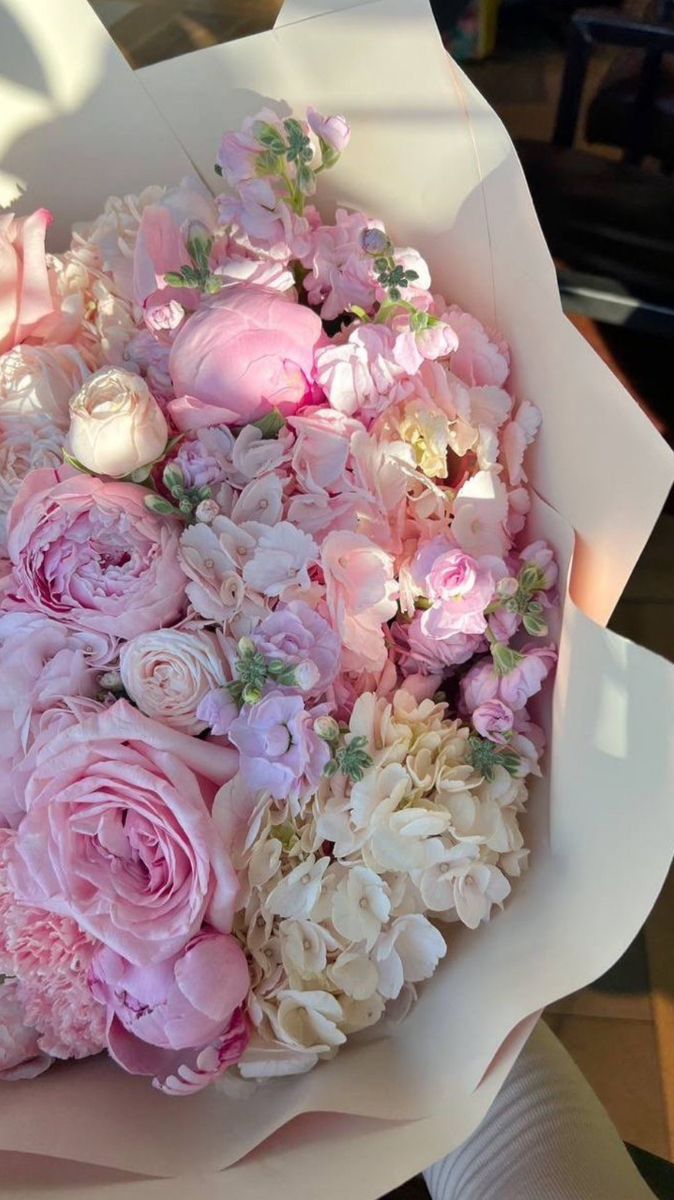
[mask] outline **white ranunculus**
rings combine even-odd
[[[161,409],[140,376],[116,367],[105,367],[89,377],[71,401],[70,408],[71,421],[68,439],[68,449],[73,456],[88,469],[98,474],[122,477],[152,462],[162,454],[168,438],[167,424]]]
[[[64,434],[67,430],[70,418],[69,402],[81,387],[89,372],[79,353],[71,346],[33,346],[23,344],[0,356],[0,421],[17,418],[30,422],[47,420]]]
[[[198,734],[206,728],[206,723],[198,719],[196,714],[199,703],[208,693],[226,682],[223,660],[215,636],[205,631],[188,632],[172,629],[165,629],[136,636],[123,646],[120,657],[121,678],[126,692],[144,714],[185,733]]]
[[[4,552],[6,541],[6,528],[7,516],[24,477],[32,470],[45,467],[56,468],[63,464],[62,452],[63,436],[57,427],[48,419],[10,417],[10,419],[0,419],[0,550]]]

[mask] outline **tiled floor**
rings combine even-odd
[[[596,985],[554,1005],[546,1016],[605,1104],[624,1139],[661,1156],[674,1158],[674,879],[672,875],[642,934],[617,966]],[[270,27],[281,2],[277,0],[91,0],[134,66]],[[552,129],[564,54],[543,24],[539,28],[516,21],[503,30],[495,58],[470,68],[471,76],[503,118],[513,137],[549,138]],[[674,515],[661,517],[612,621],[614,629],[659,653],[674,659]],[[616,369],[618,361],[624,380],[664,432],[674,433],[671,391],[663,388],[663,345],[642,338],[585,328],[590,340]],[[610,55],[594,58],[587,93],[605,71]],[[637,0],[628,0],[634,10],[644,6]]]

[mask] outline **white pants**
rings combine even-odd
[[[471,1139],[426,1171],[425,1180],[433,1200],[653,1200],[653,1195],[637,1172],[610,1119],[573,1061],[544,1023],[540,1022],[483,1122]]]

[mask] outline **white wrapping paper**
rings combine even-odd
[[[594,979],[618,957],[643,922],[666,873],[674,846],[674,748],[669,727],[674,698],[674,671],[667,663],[595,624],[606,620],[645,541],[673,477],[672,456],[631,399],[562,316],[551,264],[512,145],[495,115],[443,52],[426,0],[380,0],[311,19],[309,0],[293,0],[291,16],[305,18],[275,31],[145,69],[135,79],[101,35],[100,63],[115,61],[114,75],[96,83],[122,115],[136,113],[125,154],[128,177],[155,181],[140,152],[156,133],[159,118],[140,89],[139,78],[168,125],[161,134],[160,181],[180,177],[187,157],[209,182],[220,133],[269,100],[345,113],[354,126],[352,144],[323,193],[326,203],[348,201],[385,218],[395,241],[415,245],[428,257],[437,287],[504,333],[513,348],[517,389],[543,409],[544,425],[530,474],[542,498],[532,512],[532,534],[547,536],[569,567],[574,546],[573,597],[566,600],[550,726],[551,743],[542,783],[532,791],[526,841],[533,847],[531,870],[518,884],[504,913],[476,934],[451,930],[449,956],[424,990],[416,1011],[392,1037],[356,1043],[309,1075],[273,1083],[236,1102],[212,1090],[183,1102],[167,1098],[101,1060],[53,1070],[36,1083],[0,1086],[0,1196],[74,1195],[171,1200],[189,1188],[201,1197],[260,1197],[271,1188],[281,1197],[350,1196],[371,1200],[462,1141],[484,1115],[542,1006]],[[64,19],[82,8],[81,0],[31,0],[32,18],[47,46],[56,5]],[[87,159],[98,142],[94,124],[86,138]],[[64,197],[58,216],[79,215]],[[180,1178],[142,1181],[143,1174]],[[46,201],[36,188],[32,205]]]

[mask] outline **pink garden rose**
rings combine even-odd
[[[129,1073],[155,1076],[155,1086],[170,1093],[197,1091],[240,1059],[248,1043],[248,1028],[239,1011],[251,986],[245,954],[234,937],[205,930],[196,935],[180,952],[152,966],[135,966],[107,947],[100,949],[91,968],[91,986],[94,994],[108,1009],[108,1045],[113,1058]]]
[[[178,429],[187,430],[220,423],[246,424],[255,421],[275,407],[284,413],[293,412],[309,393],[313,374],[314,350],[322,335],[321,319],[311,310],[279,296],[277,292],[261,287],[236,285],[227,289],[191,317],[177,335],[170,354],[170,370],[177,399],[168,406]]]
[[[238,883],[226,849],[208,811],[215,789],[234,773],[237,755],[230,749],[210,744],[153,722],[122,700],[88,718],[37,737],[26,762],[25,802],[27,811],[8,850],[8,877],[18,901],[73,918],[81,928],[131,961],[142,964],[153,963],[179,951],[207,919],[218,931],[229,932]]]
[[[126,639],[177,620],[183,606],[185,581],[177,559],[179,529],[176,522],[155,516],[144,504],[145,490],[129,483],[106,481],[70,470],[35,470],[25,479],[10,514],[8,529],[8,552],[14,568],[17,596],[28,605],[74,628],[87,629]]]
[[[45,251],[45,235],[53,217],[47,209],[40,209],[27,217],[17,218],[11,213],[0,213],[0,354],[25,341],[40,342],[48,340],[56,343],[68,341],[75,332],[77,321],[60,313],[60,304],[54,274],[48,266]]]

